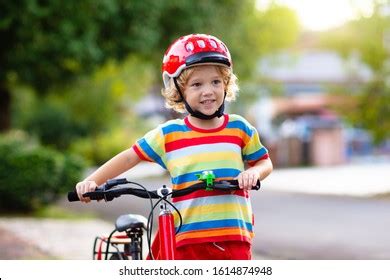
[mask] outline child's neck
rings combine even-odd
[[[225,116],[219,117],[221,118],[216,117],[210,120],[204,120],[188,115],[188,120],[191,124],[192,125],[198,128],[205,129],[214,129],[220,127],[224,123],[225,117]]]

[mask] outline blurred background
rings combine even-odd
[[[220,38],[229,46],[234,64],[234,70],[239,79],[240,93],[238,100],[227,108],[228,112],[244,115],[258,130],[263,144],[268,148],[276,170],[297,168],[345,166],[349,164],[390,162],[390,0],[331,0],[327,1],[291,0],[270,1],[264,0],[133,1],[114,0],[56,1],[22,0],[17,1],[2,1],[0,5],[0,32],[2,40],[0,47],[0,212],[5,217],[17,215],[28,216],[47,215],[69,189],[90,170],[132,145],[136,139],[161,122],[180,116],[166,109],[161,94],[162,81],[160,72],[163,53],[173,40],[180,36],[191,33],[210,33]]]

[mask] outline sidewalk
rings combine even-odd
[[[13,236],[13,242],[25,241],[34,246],[43,259],[46,254],[49,259],[55,258],[73,260],[85,260],[92,259],[93,242],[96,236],[100,234],[109,234],[113,229],[114,225],[100,220],[81,220],[77,221],[49,219],[21,218],[0,218],[0,229],[6,232],[9,237],[11,232]],[[12,244],[4,249],[13,250],[17,247],[17,244],[12,245]],[[5,256],[16,256],[11,252],[6,252]],[[30,257],[28,256],[21,256],[22,259]]]
[[[19,237],[12,232],[4,229],[5,228],[0,227],[0,260],[33,260],[56,259],[48,253],[44,252],[40,249],[30,240],[26,240]]]
[[[390,163],[369,163],[365,164],[359,164],[328,167],[293,168],[285,169],[275,169],[272,173],[262,184],[263,188],[276,191],[295,192],[312,194],[333,195],[364,196],[372,196],[386,193],[390,193]]]

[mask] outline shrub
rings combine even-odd
[[[43,102],[39,107],[35,108],[24,122],[24,128],[31,134],[37,136],[42,144],[52,146],[58,149],[66,149],[74,140],[86,135],[87,131],[86,128],[71,117],[71,113],[67,111],[66,107],[51,104],[47,102]]]
[[[68,155],[64,155],[54,150],[39,145],[39,144],[29,141],[25,135],[12,133],[13,134],[0,135],[0,209],[15,212],[32,211],[55,201],[68,190],[72,189],[76,182],[80,179],[85,165],[81,159]]]
[[[98,165],[102,164],[120,152],[131,147],[138,137],[140,137],[142,134],[136,131],[130,132],[126,129],[120,128],[114,128],[109,131],[90,138],[80,139],[71,144],[70,150],[72,153],[80,155],[84,158],[88,160],[91,164]]]

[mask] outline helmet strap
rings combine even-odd
[[[190,115],[196,118],[204,120],[210,120],[216,117],[221,118],[219,117],[223,116],[224,110],[224,106],[226,95],[226,90],[225,92],[223,101],[221,105],[217,110],[216,112],[211,115],[207,115],[202,113],[202,112],[196,110],[194,111],[187,102],[184,97],[184,96],[181,91],[176,78],[173,78],[175,86],[178,91],[181,98],[182,99],[176,102],[181,102],[181,100],[184,104],[186,109]]]

